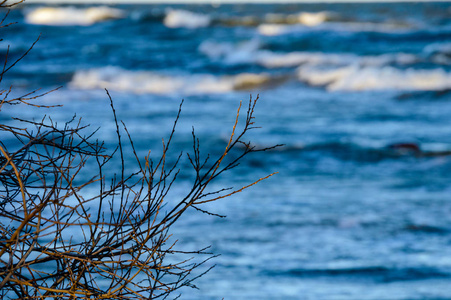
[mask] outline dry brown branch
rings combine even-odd
[[[8,299],[165,299],[183,287],[194,287],[193,281],[208,272],[211,268],[198,269],[215,256],[204,249],[189,251],[179,251],[175,242],[170,243],[171,226],[190,208],[211,215],[218,215],[203,208],[203,204],[231,196],[273,175],[269,175],[235,189],[230,188],[208,191],[210,184],[223,173],[237,166],[247,155],[272,148],[256,149],[244,140],[247,132],[254,128],[254,110],[258,100],[250,98],[244,120],[240,130],[241,103],[238,109],[230,136],[222,154],[215,158],[208,155],[201,157],[200,143],[192,129],[193,145],[192,154],[180,155],[172,164],[168,158],[172,152],[171,144],[181,112],[180,106],[168,139],[163,141],[162,154],[154,161],[149,154],[142,159],[135,149],[132,137],[125,124],[118,120],[112,97],[106,90],[116,128],[117,148],[109,154],[103,143],[94,139],[95,132],[72,119],[62,126],[58,126],[48,117],[35,121],[17,119],[7,124],[0,124],[0,133],[11,136],[14,141],[7,146],[0,141],[0,298]],[[168,197],[180,171],[178,165],[183,158],[191,164],[194,177],[191,188],[181,198]],[[11,88],[0,91],[0,110],[6,110],[12,105],[32,105],[38,108],[46,107],[35,103],[36,99],[44,95],[33,92],[14,99],[9,98]],[[136,163],[134,173],[126,173],[122,132],[124,131]],[[34,42],[28,51],[9,66],[6,58],[0,77],[0,84],[5,73],[22,59],[34,47]],[[120,164],[119,174],[112,173],[110,165],[116,158]],[[88,162],[96,167],[90,177],[83,174]],[[97,187],[96,194],[86,193],[87,187]],[[0,6],[8,6],[5,0]]]
[[[6,8],[10,8],[14,6],[24,2],[26,0],[18,0],[14,1],[8,0],[1,0],[0,3],[0,8],[2,7]]]

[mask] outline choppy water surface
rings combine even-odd
[[[40,87],[46,90],[62,85],[62,89],[41,99],[45,103],[62,103],[65,107],[39,113],[50,113],[57,120],[69,119],[75,113],[94,126],[103,125],[102,137],[109,143],[114,142],[112,118],[103,88],[109,88],[121,117],[127,124],[141,153],[161,148],[161,137],[167,137],[181,98],[185,102],[174,150],[191,148],[191,125],[195,126],[205,152],[220,153],[230,132],[238,102],[260,93],[257,121],[263,128],[253,133],[253,141],[259,145],[285,144],[284,148],[251,157],[237,170],[226,175],[218,185],[239,186],[277,170],[278,175],[246,192],[210,206],[214,212],[229,215],[225,220],[194,213],[187,215],[173,232],[183,249],[195,249],[212,244],[212,252],[223,254],[214,261],[218,267],[197,281],[198,290],[185,289],[182,295],[187,299],[416,299],[451,299],[451,181],[451,3],[370,4],[173,6],[24,6],[11,12],[9,20],[19,23],[2,31],[0,50],[4,55],[10,43],[10,59],[19,57],[42,32],[41,38],[29,55],[8,74],[3,83],[14,84],[17,93]],[[173,195],[189,186],[190,176],[180,178]],[[38,117],[35,111],[22,110],[16,115]]]

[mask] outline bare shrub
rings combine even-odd
[[[95,139],[95,133],[74,118],[60,127],[48,117],[38,121],[18,119],[0,126],[0,166],[0,296],[10,299],[142,299],[165,299],[183,286],[194,287],[192,281],[209,271],[208,267],[196,269],[214,256],[203,249],[186,252],[178,250],[174,243],[169,243],[171,226],[189,209],[195,209],[203,213],[216,215],[202,208],[203,204],[231,196],[272,175],[267,176],[236,189],[223,189],[212,191],[207,189],[216,178],[238,166],[240,161],[252,153],[270,148],[257,149],[245,140],[247,133],[254,128],[254,111],[258,98],[249,100],[244,118],[240,118],[241,103],[223,153],[217,157],[202,156],[197,136],[192,131],[193,147],[191,153],[178,155],[178,159],[171,163],[167,159],[181,110],[181,105],[169,138],[163,142],[162,155],[155,160],[148,156],[140,158],[135,150],[132,139],[124,123],[117,120],[116,113],[110,94],[106,91],[111,104],[112,116],[116,125],[117,148],[109,153],[102,142]],[[178,166],[182,159],[188,159],[193,177],[192,186],[179,199],[168,199],[168,193],[177,182]],[[38,98],[45,95],[35,91],[18,97],[10,97],[12,87],[0,90],[0,113],[15,105],[45,107],[37,104]],[[8,63],[8,52],[0,76],[0,85],[4,75],[31,50],[34,44],[18,60]],[[124,155],[135,156],[134,172],[126,172]],[[111,174],[113,157],[120,162],[119,172]],[[124,153],[125,143],[133,153]],[[2,141],[6,136],[13,141],[6,144]],[[85,175],[89,163],[90,178]],[[96,193],[86,192],[89,187],[91,192],[94,186]],[[5,0],[0,6],[8,6]]]

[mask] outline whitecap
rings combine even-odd
[[[75,89],[108,89],[120,91],[136,93],[167,94],[179,93],[188,94],[200,94],[223,93],[235,90],[248,90],[267,83],[270,79],[269,74],[258,74],[244,73],[232,76],[222,76],[220,77],[208,74],[169,75],[148,71],[133,71],[127,70],[117,67],[110,66],[96,69],[82,70],[75,73],[69,86]]]
[[[124,17],[124,12],[118,9],[104,6],[100,6],[96,7],[83,8],[67,7],[42,7],[34,9],[26,13],[25,20],[26,22],[31,24],[52,25],[90,25],[99,22],[111,19],[116,19]]]
[[[298,51],[285,53],[266,50],[261,50],[261,42],[257,39],[238,43],[205,41],[201,43],[198,50],[211,59],[226,64],[240,64],[251,63],[260,65],[269,68],[273,68],[296,67],[304,64],[323,65],[332,65],[343,66],[352,64],[356,64],[364,66],[383,66],[392,64],[407,65],[417,63],[420,59],[416,56],[412,54],[402,53],[392,53],[369,56],[360,56],[350,53],[339,53],[305,52]]]
[[[257,28],[258,33],[265,36],[276,36],[292,34],[296,34],[308,31],[309,32],[316,30],[339,32],[369,32],[392,33],[402,33],[407,32],[413,28],[414,26],[410,24],[391,22],[378,23],[362,22],[347,22],[333,21],[325,16],[321,17],[317,15],[311,15],[304,13],[300,15],[291,17],[293,21],[271,23],[271,22],[262,23]]]
[[[328,13],[324,12],[312,13],[306,12],[302,12],[296,16],[297,18],[298,23],[300,23],[307,26],[317,26],[327,21],[329,17]]]
[[[264,19],[265,22],[271,24],[302,24],[311,27],[320,25],[332,19],[333,19],[334,14],[324,11],[320,12],[302,12],[295,14],[290,14],[288,15],[271,13],[267,14]],[[334,17],[337,18],[337,16]]]
[[[338,55],[309,52],[300,52],[278,53],[261,49],[261,43],[256,39],[253,40],[242,42],[236,44],[229,42],[220,42],[206,41],[202,42],[198,49],[202,53],[214,61],[219,61],[226,64],[235,64],[252,63],[261,65],[268,68],[291,67],[295,67],[305,63],[332,63],[336,64],[346,62],[351,62],[357,57],[354,55]]]
[[[192,29],[209,26],[211,19],[208,15],[206,15],[184,10],[177,10],[169,9],[163,21],[164,25],[170,28],[179,28],[183,27]]]
[[[265,24],[260,24],[257,28],[258,33],[265,36],[276,36],[286,34],[293,32],[296,32],[304,30],[304,26],[294,25],[279,24],[263,23]]]
[[[304,64],[312,64],[316,65],[321,64],[329,64],[338,65],[350,63],[355,62],[357,56],[350,54],[326,54],[318,52],[300,52],[280,53],[276,53],[269,51],[262,51],[255,55],[255,61],[259,64],[269,68],[291,67],[295,67]]]
[[[308,65],[299,67],[298,72],[298,78],[302,81],[315,86],[324,86],[331,91],[355,91],[378,90],[442,90],[451,88],[451,74],[442,69],[422,70],[410,68],[404,70],[387,66],[380,68],[368,66],[364,67],[353,65],[335,68]]]
[[[179,79],[171,77],[159,75],[155,73],[141,71],[133,72],[115,67],[106,67],[102,68],[76,71],[69,85],[71,87],[81,89],[95,89],[104,88],[121,91],[132,91],[138,93],[155,93],[157,94],[180,89],[183,85],[183,81]]]

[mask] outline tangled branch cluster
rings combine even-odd
[[[244,140],[246,133],[254,127],[254,109],[258,99],[250,99],[241,131],[237,129],[241,108],[240,104],[231,134],[222,154],[215,158],[201,156],[199,142],[193,130],[193,151],[187,156],[180,154],[174,163],[168,163],[167,158],[181,110],[180,106],[169,139],[163,143],[162,156],[155,160],[148,155],[143,158],[139,157],[124,123],[118,121],[112,100],[107,90],[116,127],[117,149],[108,155],[103,143],[94,139],[94,133],[74,118],[61,127],[48,118],[37,121],[15,119],[7,124],[0,124],[0,209],[0,296],[4,299],[164,299],[183,286],[193,286],[192,281],[206,273],[209,269],[195,273],[195,269],[213,257],[210,253],[205,260],[191,259],[194,254],[207,254],[205,249],[186,252],[177,250],[175,244],[169,242],[171,226],[190,208],[215,215],[202,208],[203,204],[233,195],[272,175],[267,176],[238,189],[223,189],[207,193],[208,185],[223,173],[237,166],[244,157],[256,151],[264,151],[271,148],[257,149]],[[9,62],[6,55],[0,78],[0,113],[13,105],[36,106],[36,99],[46,94],[29,93],[19,97],[10,97],[12,87],[2,88],[3,75],[20,60]],[[188,159],[194,175],[191,188],[169,208],[163,206],[168,202],[168,193],[176,182],[180,159]],[[129,143],[137,166],[133,173],[126,173],[123,143]],[[119,157],[120,167],[118,174],[111,174],[112,157]],[[225,157],[232,151],[237,154],[226,162]],[[89,172],[95,170],[88,178],[84,173],[89,162]],[[186,259],[174,260],[184,254]],[[8,136],[8,144],[2,141]],[[6,0],[0,6],[6,6]],[[127,141],[122,140],[122,133]]]

